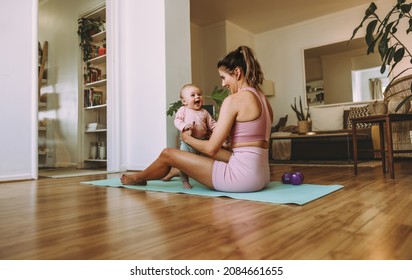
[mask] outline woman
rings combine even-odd
[[[264,78],[260,66],[251,49],[245,46],[241,46],[218,62],[218,69],[222,82],[222,86],[228,88],[231,93],[224,101],[221,107],[217,123],[212,135],[209,140],[200,140],[191,136],[191,129],[180,134],[183,141],[208,157],[189,153],[172,148],[165,148],[158,158],[145,170],[129,175],[123,175],[121,179],[123,184],[145,185],[148,180],[160,179],[167,175],[171,167],[175,167],[209,188],[227,192],[249,192],[262,190],[270,180],[268,153],[270,130],[273,119],[272,109],[265,97],[260,91],[260,86]],[[232,152],[221,148],[226,139],[230,135]]]

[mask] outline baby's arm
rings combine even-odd
[[[177,129],[182,132],[186,130],[190,127],[190,124],[187,124],[185,121],[185,112],[184,107],[181,107],[176,113],[174,121],[174,124]]]

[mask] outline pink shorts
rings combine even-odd
[[[268,149],[264,149],[257,147],[240,147],[233,149],[233,154],[228,163],[220,161],[215,161],[213,166],[212,181],[215,190],[227,192],[253,192],[262,190],[270,180],[270,176],[268,154]]]

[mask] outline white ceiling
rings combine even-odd
[[[240,27],[254,34],[260,33],[299,22],[347,9],[357,6],[369,4],[372,0],[190,0],[190,4],[191,22],[201,27],[227,20]]]

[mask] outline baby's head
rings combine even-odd
[[[180,92],[180,97],[183,104],[185,106],[191,109],[196,110],[200,110],[203,104],[203,100],[202,93],[201,89],[195,85],[191,84],[184,85]]]

